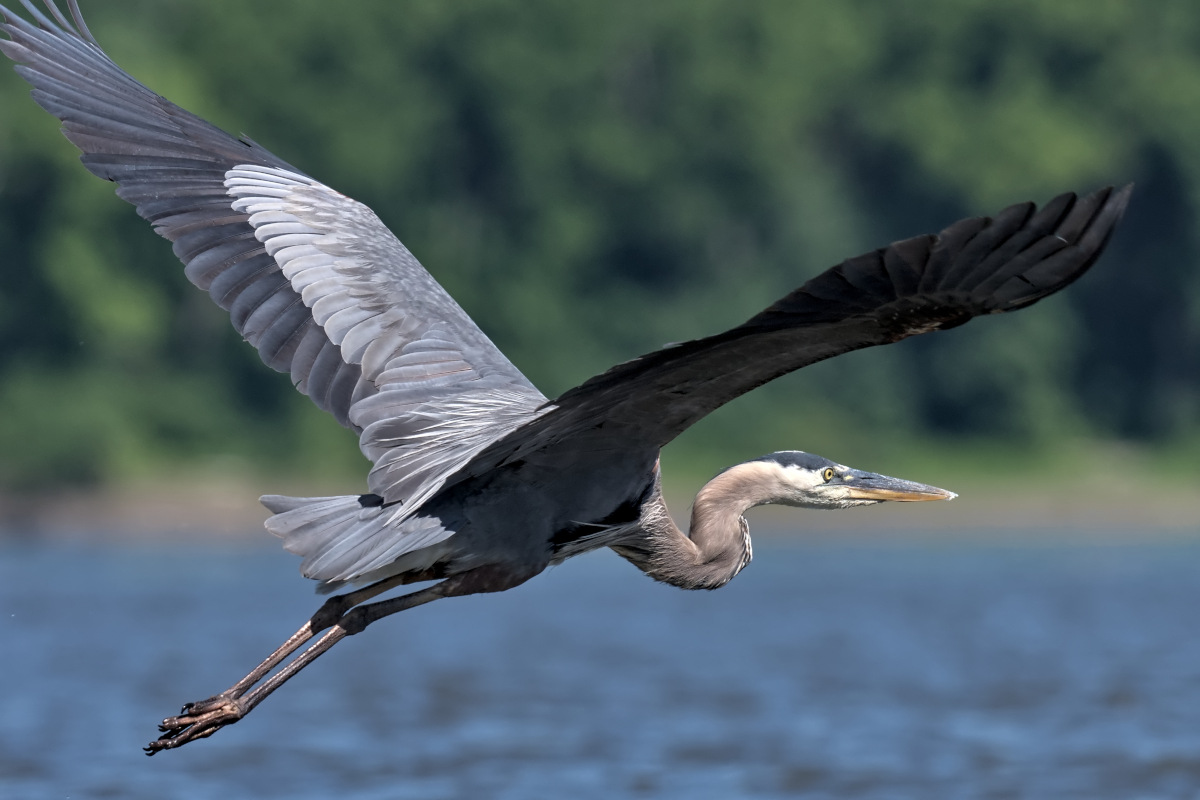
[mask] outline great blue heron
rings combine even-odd
[[[900,241],[831,268],[738,327],[710,337],[663,348],[615,367],[550,402],[515,368],[369,209],[316,181],[249,140],[234,138],[145,88],[110,60],[84,25],[76,0],[68,0],[70,20],[48,0],[49,18],[23,0],[36,25],[1,7],[7,39],[0,42],[42,107],[59,118],[89,171],[109,181],[173,245],[189,279],[229,312],[234,326],[271,368],[289,373],[297,388],[359,436],[362,452],[373,462],[366,495],[313,498],[265,497],[267,528],[303,559],[301,571],[324,591],[359,586],[328,600],[300,630],[236,685],[165,720],[148,753],[179,746],[239,720],[286,680],[338,642],[380,618],[443,597],[508,590],[573,555],[608,546],[657,580],[690,589],[721,587],[752,558],[745,510],[766,503],[823,508],[952,498],[944,489],[860,471],[811,454],[787,450],[733,466],[702,487],[695,500],[688,534],[674,524],[662,497],[657,455],[675,436],[727,401],[790,371],[846,352],[963,324],[975,316],[1020,309],[1066,286],[1094,264],[1127,204],[1130,188],[1058,196],[1040,210],[1025,202],[991,217],[961,220],[940,233]],[[386,590],[423,580],[437,582],[401,597],[363,604]],[[272,675],[279,665],[322,630],[325,635]]]

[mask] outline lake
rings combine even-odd
[[[239,723],[206,740],[147,759],[141,751],[161,718],[232,683],[298,627],[320,604],[293,557],[263,544],[96,544],[11,537],[0,542],[0,798],[30,798],[484,798],[491,800],[554,798],[1200,798],[1200,545],[1183,539],[1097,544],[1052,532],[1006,540],[1002,532],[965,541],[907,542],[874,538],[756,539],[754,563],[730,585],[716,592],[686,592],[655,584],[607,551],[576,559],[506,594],[441,601],[386,620],[340,644]]]

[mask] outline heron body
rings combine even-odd
[[[181,746],[239,720],[288,679],[343,638],[383,617],[444,597],[506,590],[573,556],[607,546],[655,579],[688,589],[720,588],[748,564],[753,554],[745,510],[767,503],[819,508],[952,498],[946,490],[850,468],[808,453],[783,451],[735,465],[715,477],[697,493],[687,532],[675,525],[663,499],[658,464],[660,449],[702,417],[734,398],[788,372],[847,352],[963,324],[974,317],[1021,309],[1067,286],[1095,263],[1127,205],[1130,188],[1058,196],[1038,210],[1031,202],[953,224],[940,233],[899,241],[829,269],[738,327],[626,361],[550,401],[529,382],[369,209],[308,176],[251,141],[231,136],[148,90],[110,60],[87,29],[75,0],[68,0],[70,18],[48,1],[49,17],[22,0],[34,23],[1,6],[4,52],[33,87],[34,100],[59,119],[89,171],[118,185],[117,192],[172,243],[190,281],[209,294],[269,367],[288,374],[296,388],[358,436],[361,450],[372,463],[365,494],[314,498],[266,496],[267,528],[302,558],[301,571],[326,592],[339,589],[301,629],[237,684],[166,719],[149,752]],[[376,602],[365,602],[401,585],[428,581],[430,586]]]

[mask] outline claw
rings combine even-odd
[[[162,750],[176,748],[196,739],[207,738],[221,728],[234,723],[241,719],[246,713],[241,702],[236,698],[218,695],[199,702],[186,704],[178,716],[166,718],[159,726],[159,730],[162,734],[158,739],[148,744],[144,749],[149,756]]]

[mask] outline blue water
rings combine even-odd
[[[507,594],[444,601],[386,620],[335,648],[238,724],[209,739],[148,759],[140,752],[162,717],[233,682],[302,622],[319,604],[291,558],[269,546],[93,546],[10,541],[0,546],[0,792],[3,798],[551,798],[1200,798],[1200,547],[1194,544],[1112,545],[897,544],[829,541],[780,544],[758,541],[754,565],[720,592],[690,593],[656,585],[608,552],[577,559]]]

